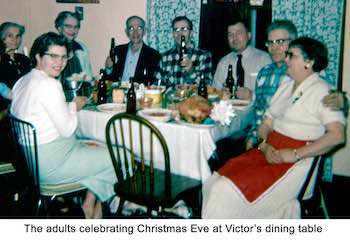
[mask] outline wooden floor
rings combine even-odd
[[[22,191],[23,186],[16,178],[14,174],[0,176],[0,218],[32,218],[31,212],[33,208],[26,198],[26,194]],[[334,176],[332,183],[323,183],[322,186],[327,208],[331,218],[336,219],[345,218],[350,220],[350,205],[348,200],[348,196],[350,187],[350,178],[348,177]],[[52,214],[52,218],[83,218],[83,213],[80,208],[68,200],[67,202],[55,201]],[[315,212],[314,218],[321,218],[324,216],[319,212]],[[189,193],[187,197],[191,197],[195,193]],[[197,210],[197,214],[195,217],[199,215]]]

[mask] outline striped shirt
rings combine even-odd
[[[211,53],[207,51],[197,48],[187,48],[187,54],[188,58],[192,61],[192,68],[190,71],[186,71],[180,66],[179,55],[178,51],[175,47],[162,54],[162,57],[157,71],[155,74],[156,79],[161,80],[163,84],[169,85],[186,84],[199,84],[201,71],[203,72],[208,83],[212,81],[212,64]]]

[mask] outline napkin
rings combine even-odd
[[[214,121],[218,122],[222,125],[230,125],[231,121],[231,117],[232,118],[236,116],[233,106],[226,101],[220,101],[219,103],[215,103],[213,108],[212,109],[210,116]]]

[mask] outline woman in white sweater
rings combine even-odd
[[[35,68],[17,82],[13,89],[13,99],[11,109],[12,114],[17,117],[33,124],[37,131],[40,183],[60,183],[79,182],[87,187],[88,191],[82,208],[87,218],[102,218],[102,202],[114,196],[113,184],[117,181],[107,148],[85,146],[77,140],[74,133],[77,127],[77,110],[81,109],[86,102],[86,97],[78,97],[72,102],[66,103],[61,83],[57,79],[67,63],[69,45],[63,37],[55,33],[49,32],[38,37],[35,41],[31,50],[30,57]]]

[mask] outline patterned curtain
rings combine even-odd
[[[329,53],[329,64],[326,70],[327,80],[336,89],[338,85],[339,64],[341,43],[342,27],[342,21],[344,0],[305,0],[301,1],[289,0],[272,0],[272,13],[273,19],[290,19],[297,27],[299,36],[308,36],[321,41],[327,46]]]
[[[147,37],[147,43],[152,47],[156,49],[162,53],[169,49],[174,45],[174,41],[172,35],[171,21],[177,16],[186,15],[193,23],[193,40],[196,45],[198,45],[199,27],[200,18],[201,0],[147,0],[147,30],[148,28]]]
[[[272,0],[273,19],[290,19],[297,27],[299,36],[308,36],[321,41],[327,46],[329,53],[329,63],[326,70],[327,80],[334,88],[338,88],[338,83],[339,65],[342,31],[342,20],[344,4],[344,0],[305,0],[301,1],[289,0]],[[332,181],[332,158],[328,157],[325,162],[323,177],[324,181]]]

